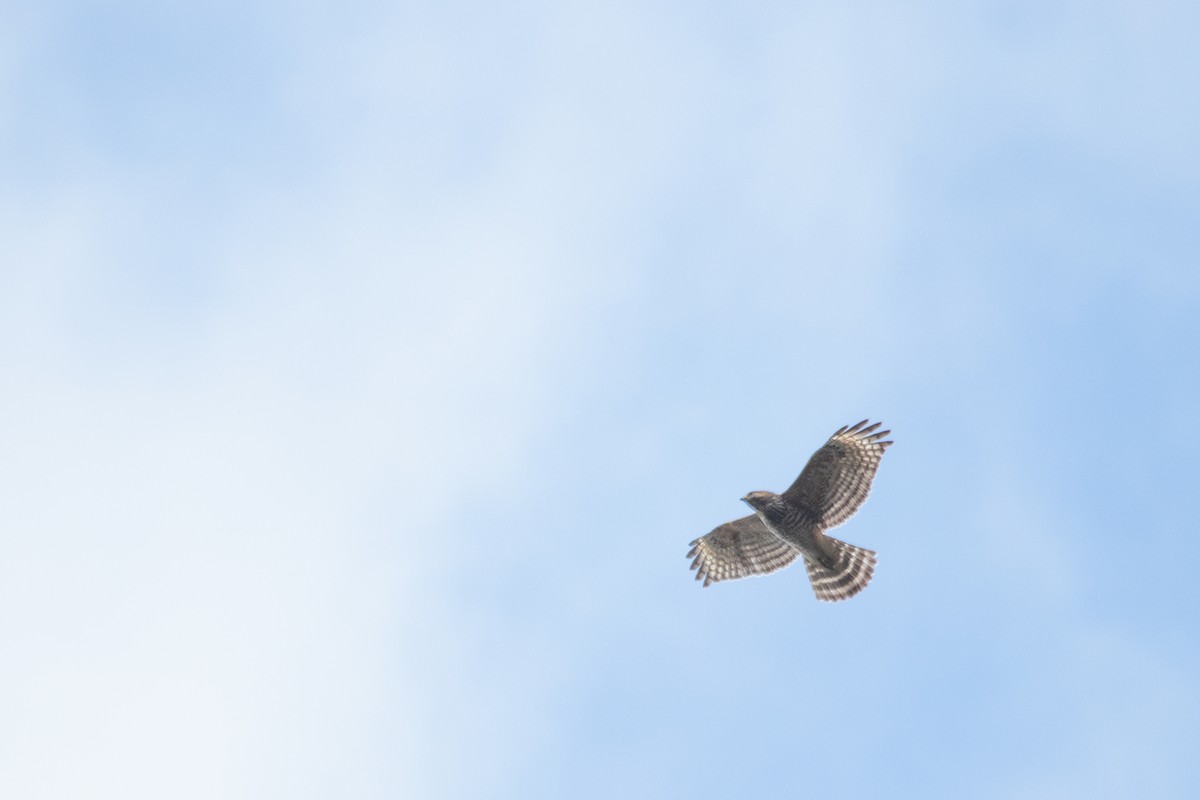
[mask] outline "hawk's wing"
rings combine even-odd
[[[879,422],[866,427],[867,419],[853,426],[840,428],[825,445],[815,452],[797,479],[782,495],[788,502],[807,508],[822,528],[827,529],[842,524],[851,517],[868,497],[873,479],[885,449],[892,441],[881,441],[890,431],[871,433],[881,425]]]
[[[693,541],[688,557],[695,557],[690,568],[697,570],[696,579],[703,580],[706,587],[715,582],[771,573],[789,565],[800,554],[797,548],[771,533],[757,515],[752,515],[720,525],[708,534]]]

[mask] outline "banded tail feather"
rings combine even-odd
[[[817,599],[830,602],[848,599],[863,590],[871,580],[876,564],[876,552],[843,542],[833,537],[828,537],[839,553],[833,568],[825,567],[805,554],[805,563],[812,586]]]

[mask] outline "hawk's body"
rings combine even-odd
[[[870,582],[876,563],[876,553],[830,537],[824,532],[847,521],[865,501],[884,451],[891,441],[881,441],[890,431],[873,433],[881,423],[865,427],[867,419],[839,430],[812,457],[792,486],[781,495],[768,492],[752,492],[743,499],[756,513],[719,526],[707,535],[693,541],[688,557],[695,557],[691,566],[706,586],[714,582],[770,573],[790,565],[798,556],[803,556],[817,599],[832,601],[847,599],[861,591]]]

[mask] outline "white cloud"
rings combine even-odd
[[[549,354],[562,345],[548,330],[564,291],[538,235],[490,203],[461,219],[448,207],[392,236],[369,215],[389,198],[373,196],[318,219],[291,205],[277,228],[224,234],[218,270],[206,276],[211,299],[181,322],[147,312],[146,300],[105,286],[124,251],[106,238],[130,214],[154,221],[153,209],[104,204],[108,184],[68,190],[16,218],[4,233],[13,269],[6,275],[3,438],[11,458],[5,459],[0,628],[12,654],[0,668],[6,714],[0,737],[16,756],[0,779],[0,791],[11,796],[309,796],[390,794],[395,780],[438,782],[420,740],[443,712],[435,706],[455,678],[462,650],[440,646],[466,634],[438,581],[462,545],[452,514],[460,493],[497,491],[516,478],[530,429],[549,420],[545,397]]]
[[[546,753],[574,753],[588,742],[572,690],[602,704],[605,661],[560,645],[568,626],[554,613],[463,593],[462,563],[495,573],[489,588],[542,571],[552,524],[478,526],[492,503],[522,504],[551,467],[533,451],[563,421],[609,411],[584,395],[599,391],[663,408],[608,427],[616,443],[579,471],[622,487],[641,480],[696,494],[685,461],[719,461],[710,437],[748,440],[736,459],[758,464],[765,444],[727,430],[731,418],[789,418],[826,404],[836,426],[848,401],[890,403],[907,374],[921,403],[943,402],[937,426],[964,415],[962,397],[984,400],[996,385],[981,379],[1007,317],[983,278],[940,272],[896,276],[897,252],[927,234],[944,262],[970,255],[980,239],[968,225],[957,240],[929,220],[929,204],[904,194],[928,159],[927,110],[957,96],[938,58],[921,59],[941,33],[883,13],[868,22],[803,14],[733,32],[703,17],[608,5],[590,10],[377,10],[367,5],[262,27],[273,61],[249,82],[267,93],[252,119],[211,119],[229,147],[205,149],[203,128],[186,147],[113,155],[86,138],[64,144],[70,162],[0,196],[0,385],[6,401],[0,436],[13,456],[0,462],[0,632],[14,655],[0,664],[0,748],[17,755],[0,776],[0,793],[15,796],[395,796],[475,796],[523,785]],[[1027,488],[1015,446],[980,500],[974,556],[991,564],[990,586],[1046,600],[1067,628],[1084,579],[1071,560],[1073,521]],[[583,614],[595,653],[610,656],[634,604],[612,610],[609,562],[592,561],[554,601]],[[759,369],[768,391],[743,393],[746,342],[784,350],[790,336],[831,343],[802,370]],[[915,422],[901,432],[937,466],[940,427]],[[694,745],[683,713],[652,728],[681,754]],[[558,575],[523,590],[541,604],[570,579]],[[1104,712],[1094,752],[1126,741]],[[661,604],[639,635],[652,639],[676,618]],[[676,453],[670,425],[688,425],[688,459]],[[625,512],[594,496],[590,508],[621,524]],[[930,629],[943,624],[941,596],[925,608]],[[666,671],[699,655],[680,644]],[[238,110],[212,98],[197,116]],[[632,525],[610,536],[661,537]],[[1025,587],[1007,586],[1003,571],[1024,576]],[[898,283],[919,299],[890,300]],[[1032,568],[1020,560],[1028,548],[1043,554]]]

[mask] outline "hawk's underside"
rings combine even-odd
[[[870,425],[867,420],[839,429],[811,458],[793,484],[781,496],[768,492],[752,492],[743,499],[756,513],[727,523],[691,543],[692,568],[705,587],[714,582],[768,574],[789,565],[802,555],[817,599],[832,601],[847,599],[861,591],[870,582],[876,563],[876,553],[827,536],[824,532],[847,521],[865,501],[885,449],[893,442],[881,441],[891,431],[874,432],[882,423]]]

